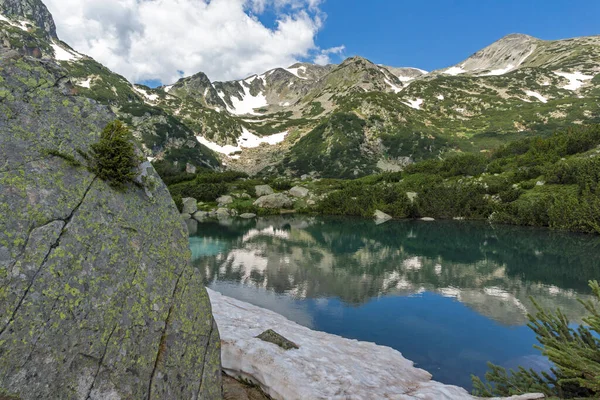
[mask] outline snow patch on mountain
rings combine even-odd
[[[29,31],[29,24],[28,22],[23,20],[16,22],[13,21],[4,16],[5,15],[0,14],[0,21],[3,21],[26,32]]]
[[[250,132],[244,127],[241,135],[237,140],[237,146],[229,145],[222,146],[210,141],[202,136],[197,136],[197,140],[202,144],[212,150],[221,154],[228,155],[241,151],[245,148],[254,148],[258,147],[262,144],[275,145],[283,142],[288,134],[288,131],[283,132],[267,136],[260,137]]]
[[[496,76],[503,75],[515,69],[515,65],[511,64],[509,64],[504,68],[491,70],[491,71],[485,74],[480,75],[482,76]]]
[[[253,97],[251,94],[249,88],[242,84],[243,92],[241,100],[233,95],[230,99],[233,107],[229,110],[232,114],[239,115],[262,115],[255,112],[255,109],[268,106],[267,100],[265,96],[262,92]],[[224,94],[220,93],[218,94],[224,99]],[[252,81],[258,77],[256,75]]]
[[[585,81],[593,79],[595,77],[592,75],[586,75],[578,71],[574,73],[570,73],[558,71],[553,71],[554,74],[565,78],[570,82],[560,88],[575,91],[580,88],[584,85]]]
[[[408,100],[407,102],[403,102],[403,104],[415,109],[420,110],[422,105],[424,101],[423,99],[418,98],[414,100]]]
[[[300,70],[304,75],[306,72],[306,66],[299,66],[301,67],[293,68],[284,68],[286,71],[291,73],[297,77],[304,80],[306,80],[308,79],[299,75]]]
[[[148,94],[148,92],[142,89],[137,87],[138,86],[133,85],[133,89],[144,97],[144,99],[148,100],[152,102],[154,102],[160,97],[156,94]]]
[[[88,80],[74,82],[78,86],[79,86],[90,89],[89,88],[91,87],[91,82],[93,79],[93,77],[91,76],[86,79]]]
[[[537,98],[539,100],[544,103],[547,103],[548,99],[539,93],[534,91],[526,90],[525,92],[528,96]]]
[[[442,94],[438,95],[435,97],[439,100],[443,100],[445,99],[444,95],[440,95]]]
[[[442,71],[445,74],[454,76],[468,72],[461,67],[454,66]]]
[[[68,62],[77,60],[81,58],[82,58],[82,56],[76,52],[65,49],[57,44],[53,42],[52,41],[51,46],[55,54],[55,59],[59,61],[68,61]]]
[[[402,88],[395,85],[390,81],[386,78],[384,80],[387,85],[391,87],[391,89],[395,92],[393,93],[398,93],[403,90],[402,89]]]

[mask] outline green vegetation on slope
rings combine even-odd
[[[299,183],[309,189],[315,202],[312,206],[302,203],[296,206],[297,211],[325,214],[371,217],[377,209],[397,218],[414,218],[431,217],[441,219],[471,219],[518,225],[535,226],[590,233],[600,233],[600,125],[587,127],[578,127],[558,132],[547,138],[529,138],[516,141],[500,148],[492,153],[451,153],[445,159],[427,160],[410,165],[404,171],[371,175],[356,179],[323,179],[294,181],[271,178],[251,179],[241,175],[211,173],[210,183],[205,180],[206,171],[196,175],[185,173],[182,168],[176,169],[156,165],[175,197],[195,197],[203,201],[214,202],[217,197],[229,193],[253,192],[254,185],[267,183],[282,192]],[[332,124],[348,125],[346,129],[357,129],[362,125],[356,115],[339,115],[316,129],[315,134],[324,134]],[[317,140],[309,135],[303,139],[307,141],[307,150],[302,154],[313,163],[324,162],[315,149],[329,144]],[[352,176],[354,166],[335,164]],[[330,146],[336,148],[334,139]],[[301,165],[297,159],[294,165]]]
[[[570,129],[547,138],[524,139],[505,146],[490,155],[477,155],[466,153],[459,153],[442,160],[429,160],[411,165],[402,172],[375,175],[352,181],[321,181],[318,185],[323,193],[337,189],[319,204],[319,211],[325,214],[337,214],[371,216],[376,208],[397,217],[416,217],[489,219],[494,222],[534,226],[547,226],[559,229],[596,233],[600,233],[600,195],[598,183],[600,179],[600,159],[597,147],[600,143],[600,125]],[[405,196],[412,191],[417,197],[411,202]]]
[[[365,137],[363,131],[366,122],[354,114],[348,113],[338,113],[331,116],[302,138],[291,150],[284,160],[284,166],[294,171],[298,175],[307,174],[313,171],[319,171],[323,177],[334,177],[349,178],[375,171],[374,159],[367,158],[361,149],[365,143]]]

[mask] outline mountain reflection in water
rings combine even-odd
[[[526,327],[528,312],[535,312],[530,296],[543,306],[552,309],[560,307],[573,322],[580,322],[585,311],[576,298],[591,299],[588,281],[600,277],[600,238],[542,230],[468,222],[441,221],[430,223],[408,221],[392,222],[377,226],[372,221],[361,219],[278,216],[251,221],[237,219],[217,222],[189,223],[193,263],[202,273],[208,285],[224,294],[276,311],[297,322],[312,328],[393,347],[444,382],[470,387],[470,373],[483,374],[488,360],[513,368],[520,364],[540,369],[548,364],[532,347],[536,338]]]

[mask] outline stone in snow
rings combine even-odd
[[[301,186],[296,186],[291,189],[290,188],[289,194],[294,197],[300,198],[304,198],[308,196],[309,194],[309,189],[306,188]]]
[[[376,210],[374,214],[375,221],[377,225],[384,223],[392,219],[393,218],[389,215],[379,210]]]
[[[255,192],[257,197],[259,197],[269,195],[274,193],[273,189],[268,185],[258,185],[256,186],[255,187]]]
[[[198,211],[198,207],[197,200],[193,198],[184,198],[182,201],[183,205],[182,212],[182,214],[189,214],[191,215]]]
[[[465,389],[432,381],[429,372],[414,367],[413,362],[404,358],[401,353],[391,348],[344,338],[323,332],[318,332],[297,324],[274,312],[224,296],[207,288],[222,341],[221,356],[223,370],[232,377],[247,379],[260,385],[263,390],[275,400],[338,399],[368,400],[372,399],[475,400]],[[257,338],[263,332],[275,328],[280,335],[298,345],[298,349],[286,350]],[[543,399],[543,395],[525,395],[512,400],[524,400]]]

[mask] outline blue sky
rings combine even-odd
[[[342,45],[346,46],[345,56],[360,55],[378,63],[394,66],[413,66],[428,70],[443,68],[457,63],[485,46],[510,33],[523,33],[547,40],[600,34],[600,0],[435,0],[423,1],[377,0],[366,1],[350,0],[325,0],[320,8],[328,15],[324,26],[317,36],[317,43],[322,49]]]

